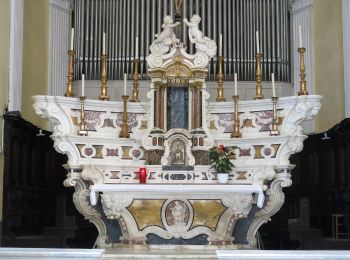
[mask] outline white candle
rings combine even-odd
[[[82,74],[82,79],[81,92],[81,96],[85,96],[85,76],[86,75]]]
[[[302,48],[303,47],[302,44],[303,46],[302,41],[302,29],[300,24],[299,27],[299,47]]]
[[[272,93],[273,91],[272,96],[275,97],[276,97],[275,80],[274,77],[274,73],[271,73],[272,83]]]
[[[259,33],[260,32],[256,31],[256,41],[257,53],[260,53],[259,40]]]
[[[127,90],[127,75],[128,74],[124,73],[124,96],[126,96]]]
[[[138,36],[136,36],[135,43],[135,59],[138,59],[139,58],[138,45]]]
[[[237,73],[234,73],[234,95],[237,96]]]
[[[104,31],[103,36],[103,44],[102,42],[103,46],[103,49],[102,54],[105,55],[106,53],[106,34]]]
[[[222,34],[220,34],[219,39],[219,56],[222,56]]]
[[[70,50],[73,50],[74,36],[74,28],[71,28],[71,39],[70,46]]]

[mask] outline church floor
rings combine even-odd
[[[212,249],[107,249],[103,255],[103,259],[134,259],[202,259],[209,260],[218,259],[216,254],[216,250]]]

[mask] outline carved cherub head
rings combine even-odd
[[[191,21],[191,22],[195,23],[199,23],[201,20],[200,16],[196,14],[192,16]]]
[[[171,16],[168,15],[164,17],[163,20],[164,24],[172,24],[173,22],[173,20]]]

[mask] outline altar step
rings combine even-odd
[[[115,259],[124,259],[128,260],[135,259],[168,259],[166,260],[175,259],[197,259],[214,260],[218,259],[216,254],[216,250],[212,249],[178,249],[180,248],[174,249],[131,249],[128,248],[124,249],[107,249],[103,255],[102,259],[110,260]],[[166,247],[166,245],[163,246]]]

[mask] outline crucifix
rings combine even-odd
[[[176,15],[180,15],[181,17],[181,7],[183,0],[175,0],[176,11]]]
[[[181,42],[184,42],[183,35],[183,29],[184,31],[183,24],[183,18],[181,13],[182,3],[183,5],[183,0],[175,0],[175,22],[180,22],[181,26],[178,26],[178,27],[174,29],[175,35],[179,38]]]

